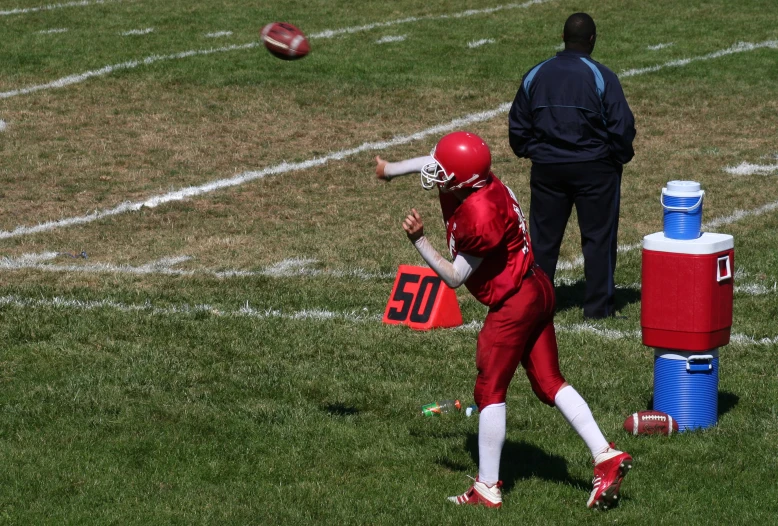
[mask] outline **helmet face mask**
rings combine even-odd
[[[446,189],[453,178],[453,175],[449,176],[443,167],[439,164],[435,158],[435,149],[434,147],[430,154],[433,157],[434,161],[423,166],[421,172],[421,186],[426,190],[432,190],[436,185],[441,189]]]
[[[421,186],[428,191],[436,186],[442,191],[449,191],[470,188],[476,189],[485,186],[491,174],[491,156],[489,148],[481,138],[469,132],[459,131],[443,136],[430,153],[434,161],[423,166],[421,173]]]

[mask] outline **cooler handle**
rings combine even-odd
[[[660,196],[660,203],[665,210],[672,211],[691,212],[697,208],[702,204],[705,192],[701,190],[701,194],[697,203],[690,207],[677,207],[669,206],[665,205],[663,200],[665,193],[664,187]]]
[[[709,372],[713,370],[712,360],[715,358],[711,355],[700,355],[696,356],[690,356],[687,360],[686,367],[686,371],[691,373],[698,372]],[[696,361],[705,362],[697,364],[691,363]]]
[[[717,258],[717,282],[723,281],[732,277],[729,255],[725,255]]]

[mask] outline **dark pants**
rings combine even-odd
[[[614,273],[616,264],[618,219],[619,215],[622,166],[608,159],[588,162],[552,164],[533,164],[531,170],[531,182],[530,232],[535,261],[553,281],[564,231],[574,204],[577,212],[584,262],[585,285],[584,316],[588,318],[601,318],[614,314]]]

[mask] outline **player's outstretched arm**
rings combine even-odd
[[[427,164],[435,162],[431,156],[427,156],[414,158],[396,162],[389,162],[379,156],[375,156],[376,166],[375,171],[377,179],[388,181],[396,177],[402,176],[415,173],[420,173],[423,167]]]
[[[390,180],[386,176],[385,170],[388,163],[388,161],[384,160],[379,156],[375,156],[376,166],[375,171],[377,179],[384,180]]]
[[[425,261],[449,287],[456,288],[462,285],[479,266],[482,262],[482,258],[459,253],[452,264],[444,258],[440,254],[429,242],[424,236],[422,219],[416,210],[412,209],[403,222],[403,227],[409,239]]]

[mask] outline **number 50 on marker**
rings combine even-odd
[[[455,292],[444,283],[431,268],[406,265],[401,265],[398,270],[392,291],[384,313],[383,322],[387,324],[404,324],[416,330],[426,330],[439,327],[455,327],[462,324],[462,318]]]

